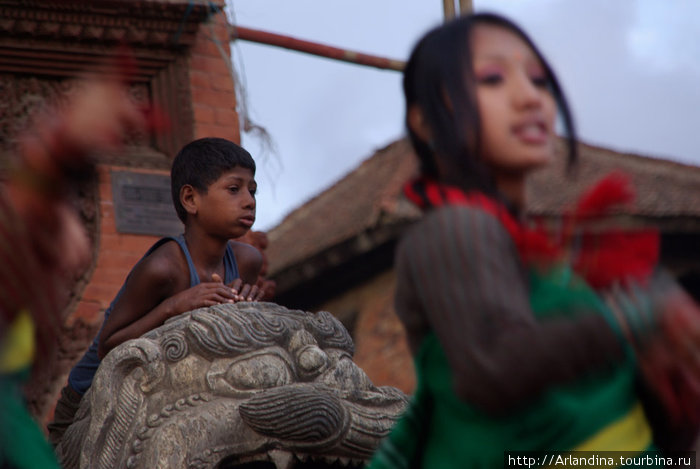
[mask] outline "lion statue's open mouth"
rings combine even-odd
[[[237,303],[196,310],[176,317],[138,339],[127,342],[112,350],[103,361],[91,387],[57,451],[64,468],[114,469],[119,468],[182,468],[273,469],[361,467],[388,433],[406,405],[406,396],[395,388],[374,386],[366,375],[352,360],[354,349],[352,339],[340,322],[327,312],[311,313],[287,309],[272,303]]]

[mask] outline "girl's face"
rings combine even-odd
[[[517,35],[502,27],[487,25],[478,25],[473,29],[471,42],[477,101],[481,123],[481,156],[493,172],[497,184],[504,178],[521,178],[530,170],[546,164],[552,160],[554,153],[554,126],[557,110],[556,102],[549,90],[545,69],[533,51]]]

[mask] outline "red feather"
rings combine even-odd
[[[635,193],[629,176],[621,172],[617,171],[609,174],[602,179],[597,183],[582,196],[577,205],[573,215],[575,219],[599,216],[610,210],[614,206],[629,203],[633,201],[635,197]]]
[[[609,287],[617,281],[631,280],[644,285],[650,277],[659,259],[659,233],[653,230],[641,230],[639,231],[612,231],[601,233],[585,233],[582,238],[581,249],[577,258],[574,263],[574,269],[587,280],[590,285],[595,288],[604,288]]]

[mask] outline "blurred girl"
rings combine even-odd
[[[649,253],[648,261],[636,266],[624,261],[595,264],[583,249],[579,259],[572,258],[570,249],[524,224],[525,184],[529,173],[553,161],[557,114],[567,134],[569,165],[576,159],[575,135],[567,104],[553,71],[528,36],[512,22],[494,14],[474,14],[436,28],[418,41],[405,70],[406,125],[421,166],[421,177],[405,186],[407,196],[426,211],[424,218],[407,232],[397,251],[396,310],[405,327],[416,368],[418,386],[410,408],[374,458],[371,467],[503,467],[505,451],[612,450],[642,452],[654,449],[654,433],[673,431],[675,440],[689,445],[697,429],[698,405],[680,398],[698,375],[698,333],[696,308],[681,291],[653,274],[659,239],[653,234],[631,235],[630,245]],[[662,337],[659,325],[681,315],[692,326],[679,342],[668,341],[666,348],[688,357],[684,365],[685,385],[663,394],[655,384],[649,402],[641,402],[637,389],[638,363],[650,344]],[[617,201],[628,196],[623,180],[608,181],[605,196]],[[653,430],[643,404],[660,410],[659,428]],[[600,189],[581,205],[579,215],[598,203]],[[673,420],[668,407],[659,407],[663,396],[680,411]],[[664,367],[652,365],[651,375],[663,378]],[[604,266],[623,266],[606,277]],[[678,301],[668,308],[670,291]]]
[[[122,82],[115,80],[86,80],[67,107],[39,117],[21,140],[17,156],[0,191],[0,468],[59,468],[53,452],[25,405],[21,389],[35,362],[51,360],[55,354],[58,335],[61,323],[60,310],[65,303],[61,299],[72,286],[74,279],[87,268],[90,257],[89,240],[75,208],[73,189],[95,174],[91,155],[118,147],[127,131],[145,129],[147,122],[142,112],[127,96]]]

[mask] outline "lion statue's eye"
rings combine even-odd
[[[236,388],[243,389],[263,389],[281,386],[288,384],[294,381],[292,374],[285,360],[276,355],[270,354],[265,354],[242,360],[231,365],[226,374],[226,381]]]
[[[324,352],[317,346],[307,346],[298,352],[297,359],[297,363],[301,372],[306,374],[313,373],[321,373],[328,367],[329,359],[325,352]]]
[[[282,349],[273,347],[236,359],[232,362],[228,360],[215,360],[206,375],[206,379],[211,389],[222,395],[235,396],[242,391],[261,390],[285,385],[295,382],[295,378],[292,365]]]

